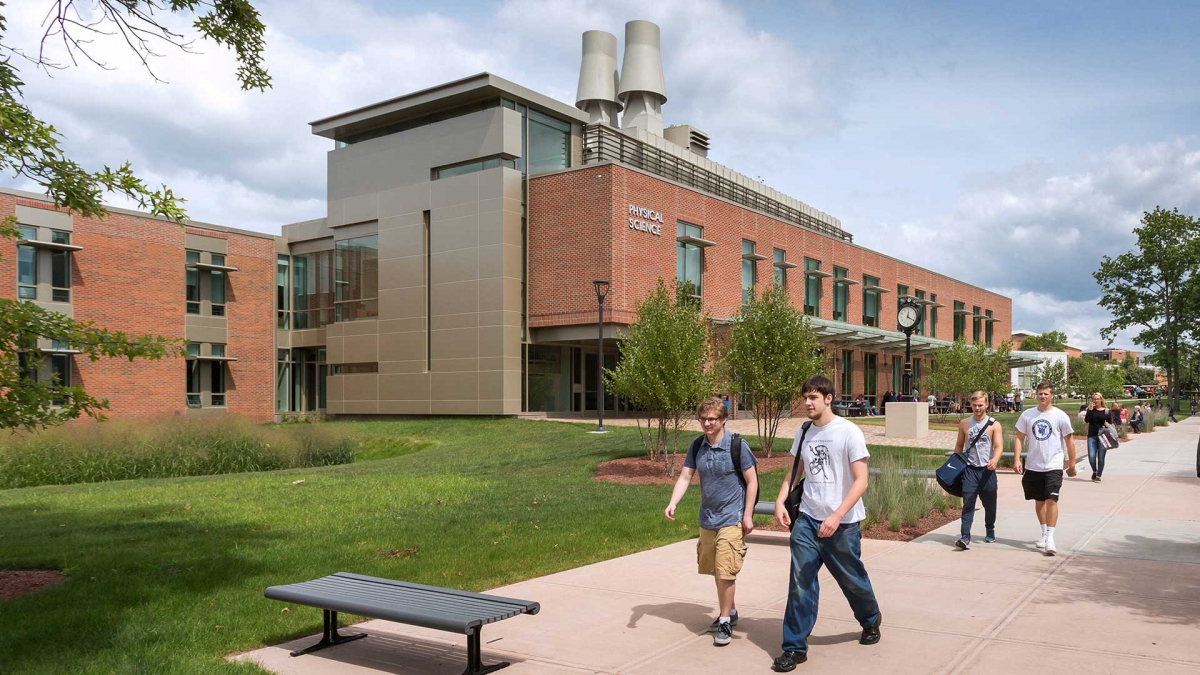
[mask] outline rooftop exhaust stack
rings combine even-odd
[[[617,116],[622,107],[617,98],[617,88],[619,80],[617,65],[617,41],[615,36],[605,31],[591,30],[583,33],[582,45],[583,53],[578,83],[576,107],[588,114],[590,123],[602,123],[613,127],[617,126]]]
[[[640,20],[625,23],[625,45],[618,97],[625,107],[621,125],[623,129],[640,128],[659,137],[663,134],[662,104],[667,101],[660,48],[660,28],[654,23]]]

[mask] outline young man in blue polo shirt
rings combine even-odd
[[[669,521],[674,521],[676,507],[685,494],[695,473],[699,471],[701,496],[699,518],[700,536],[697,548],[698,573],[715,577],[719,609],[719,614],[710,627],[716,647],[730,644],[733,626],[738,621],[735,600],[735,583],[747,550],[743,537],[753,530],[753,507],[758,484],[755,459],[747,443],[742,439],[737,449],[732,448],[732,435],[725,432],[726,408],[721,398],[712,397],[702,402],[697,411],[697,417],[705,434],[694,453],[689,450],[664,515]],[[740,453],[741,478],[736,474],[732,454],[735,450]]]

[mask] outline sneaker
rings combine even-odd
[[[995,531],[988,531],[983,542],[988,543],[994,543],[996,540]]]
[[[965,535],[956,540],[955,545],[958,549],[965,550],[970,550],[970,537]]]
[[[1045,548],[1045,552],[1044,550],[1046,556],[1055,556],[1057,553],[1055,542],[1052,538],[1046,539]]]
[[[874,623],[864,628],[859,641],[863,645],[873,645],[879,642],[881,637],[880,628],[882,618],[880,614]]]
[[[1096,481],[1094,482],[1102,482],[1102,477],[1099,475],[1097,475],[1094,480]]]
[[[782,655],[774,659],[772,666],[772,670],[776,672],[789,672],[795,669],[796,666],[807,661],[807,654],[800,652],[784,651]]]
[[[720,623],[719,617],[713,620],[709,627],[708,632],[711,633],[716,633]],[[738,619],[738,613],[736,609],[731,611],[730,620],[730,626],[736,626]]]
[[[1041,549],[1046,549],[1047,539],[1046,535],[1043,535],[1037,542],[1035,545],[1036,548]]]
[[[732,636],[732,628],[730,623],[723,622],[719,622],[718,629],[714,635],[713,642],[715,646],[724,646],[730,643]]]

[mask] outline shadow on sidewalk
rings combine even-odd
[[[1096,555],[1074,555],[1061,578],[1063,588],[1069,592],[1076,592],[1088,601],[1132,610],[1138,615],[1152,622],[1188,625],[1200,625],[1200,564],[1178,560],[1200,560],[1200,544],[1152,538],[1138,535],[1127,535],[1123,541],[1107,543]],[[1150,550],[1168,559],[1160,561],[1145,559]]]

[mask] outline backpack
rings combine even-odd
[[[731,436],[730,452],[734,470],[737,477],[743,488],[746,489],[747,485],[741,464],[741,439],[740,434],[734,433]],[[694,440],[689,447],[687,455],[695,465],[696,455],[705,436],[701,435]],[[760,490],[756,485],[755,504],[760,500]],[[757,477],[757,466],[755,463],[754,468]],[[734,452],[735,447],[737,451]]]

